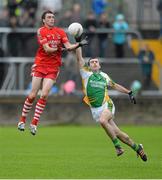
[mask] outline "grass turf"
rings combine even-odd
[[[32,136],[26,128],[25,132],[20,132],[14,127],[0,127],[0,178],[24,178],[22,179],[29,178],[53,179],[60,178],[85,178],[89,179],[100,178],[111,178],[126,179],[136,178],[141,179],[162,178],[162,146],[161,139],[162,127],[147,127],[123,126],[121,129],[128,133],[134,140],[140,143],[143,143],[145,149],[148,155],[148,162],[143,162],[140,158],[136,158],[135,152],[127,146],[123,145],[125,152],[120,158],[116,156],[112,143],[101,128],[97,126],[56,126],[52,127],[39,127],[38,135]]]

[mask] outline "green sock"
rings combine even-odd
[[[134,143],[132,146],[132,149],[136,151],[138,150],[138,144]]]
[[[118,139],[116,138],[112,140],[113,143],[115,147],[120,147],[120,144]]]

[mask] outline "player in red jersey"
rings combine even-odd
[[[35,135],[37,130],[37,126],[41,115],[46,105],[46,100],[47,102],[48,95],[54,83],[55,83],[60,70],[61,63],[62,49],[63,45],[67,50],[73,50],[79,47],[87,44],[87,43],[86,39],[81,42],[73,44],[70,43],[64,30],[60,28],[54,26],[55,18],[54,13],[50,11],[47,11],[42,14],[42,19],[43,25],[42,27],[38,29],[37,34],[39,46],[39,48],[36,54],[34,65],[32,67],[32,87],[31,91],[25,101],[20,119],[18,124],[18,128],[21,132],[25,130],[25,126],[26,118],[28,114],[32,107],[34,101],[41,86],[42,88],[41,94],[36,104],[34,116],[31,122],[30,127],[31,134]]]

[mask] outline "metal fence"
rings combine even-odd
[[[17,38],[21,38],[20,37],[19,35],[24,34],[36,34],[37,30],[36,28],[14,28],[16,29],[1,27],[0,30],[1,47],[4,51],[4,53],[7,57],[8,51],[8,35],[12,33],[14,33],[18,34],[18,36]],[[125,33],[133,36],[138,39],[142,39],[142,37],[139,31],[132,29],[128,29],[130,30],[124,31],[124,34]],[[99,29],[96,29],[95,33],[96,35],[105,33],[110,34],[112,34],[116,32],[112,29],[104,28],[106,29],[102,28],[103,29],[97,28]],[[86,33],[88,33],[88,31],[86,30],[83,31]],[[67,29],[64,30],[67,32]],[[123,31],[121,31],[122,32],[123,34]],[[25,45],[25,42],[24,43]]]
[[[29,85],[31,81],[30,72],[30,68],[33,62],[33,58],[4,58],[0,59],[0,65],[1,63],[5,64],[6,70],[3,81],[1,83],[0,95],[2,96],[17,95],[25,95],[27,94],[29,89]],[[134,59],[130,58],[124,59],[108,59],[102,58],[101,61],[102,68],[104,72],[108,72],[109,75],[117,82],[124,85],[125,86],[130,87],[130,85],[134,80],[138,80],[140,81],[142,80],[142,76],[140,66],[138,62],[138,59],[134,58]],[[57,85],[59,86],[61,82],[65,82],[65,77],[68,78],[68,75],[67,70],[63,65],[61,72]],[[159,78],[162,85],[162,67],[159,67],[160,71],[159,76]],[[78,78],[79,88],[81,91],[81,83],[80,78]],[[111,94],[114,95],[118,95],[118,93],[112,91]],[[162,90],[162,86],[160,86],[160,90]],[[78,71],[78,77],[80,77]],[[155,94],[159,94],[157,92],[157,90]]]
[[[0,95],[13,95],[24,94],[26,93],[27,85],[30,81],[28,77],[28,80],[26,74],[29,74],[30,70],[30,65],[33,63],[34,59],[33,57],[29,58],[25,57],[6,57],[4,58],[0,58],[0,63],[4,65],[5,69],[4,78],[1,83]],[[36,29],[30,28],[18,28],[14,29],[8,28],[0,28],[0,32],[2,40],[2,47],[6,53],[8,51],[7,38],[8,34],[12,33],[12,32],[20,34],[21,33],[25,33],[29,34],[32,33],[36,33]],[[107,59],[102,59],[103,63],[111,65],[114,64],[118,68],[120,63],[124,65],[134,64],[137,65],[138,63],[137,59],[117,59],[109,59],[105,58]],[[138,31],[134,30],[129,30],[125,33],[130,34],[140,40],[142,37],[140,33]],[[111,29],[96,29],[96,34],[104,33],[113,34],[115,30]],[[161,72],[162,72],[161,67],[159,67],[160,71]],[[161,75],[160,74],[160,79],[162,79]],[[67,29],[64,30],[67,31]],[[160,88],[162,88],[161,85]]]

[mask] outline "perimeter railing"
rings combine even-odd
[[[33,63],[34,59],[32,56],[31,58],[25,57],[3,57],[5,58],[0,58],[0,63],[5,65],[5,70],[4,77],[1,83],[0,94],[1,95],[19,95],[26,94],[26,85],[27,81],[26,76],[29,74],[30,70],[30,66],[26,71],[26,67],[31,65]],[[36,33],[37,29],[29,28],[18,28],[14,29],[8,28],[0,28],[1,40],[2,40],[1,44],[4,51],[7,52],[7,38],[8,34],[13,32],[16,33]],[[122,61],[118,59],[111,59],[113,58],[107,59],[104,58],[100,60],[104,63],[115,64],[115,63],[119,64],[119,63],[123,64],[130,63],[138,64],[138,60],[135,58],[130,60],[129,58],[122,60]],[[142,38],[141,33],[135,30],[129,30],[125,32],[123,33],[134,35],[137,39],[141,40]],[[97,29],[95,33],[99,34],[104,33],[112,34],[116,32],[112,29]],[[162,85],[162,69],[160,66],[160,81]],[[162,86],[161,84],[160,88],[161,90]],[[64,30],[67,31],[67,29]]]

